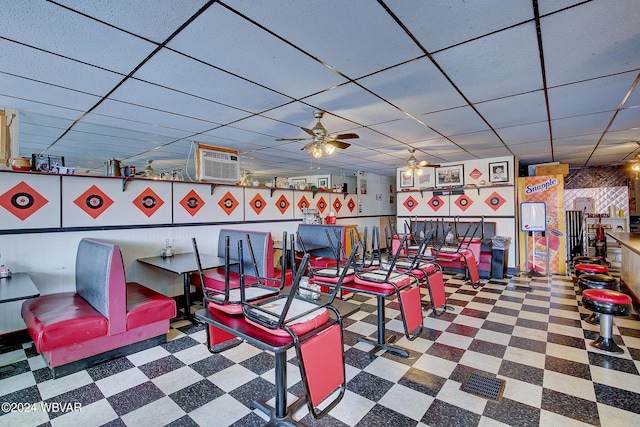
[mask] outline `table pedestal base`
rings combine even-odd
[[[374,347],[368,352],[371,359],[379,350],[383,350],[388,351],[395,354],[400,357],[407,358],[409,357],[409,353],[405,350],[395,346],[391,344],[396,341],[396,337],[392,335],[382,342],[377,342],[374,340],[369,338],[363,337],[358,338],[359,341],[372,345]]]
[[[302,396],[287,408],[286,413],[283,417],[278,417],[276,409],[272,407],[265,402],[261,401],[253,401],[252,404],[253,408],[259,410],[268,415],[270,419],[264,426],[274,427],[287,426],[305,426],[293,419],[293,414],[299,410],[304,405],[307,400]]]

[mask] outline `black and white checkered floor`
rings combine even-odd
[[[356,340],[360,335],[376,336],[376,300],[359,294],[350,301],[360,304],[362,309],[345,319],[345,351],[348,389],[341,403],[320,421],[312,420],[304,406],[295,416],[307,425],[330,426],[535,426],[640,426],[640,322],[637,315],[614,319],[614,339],[626,352],[613,356],[589,347],[598,329],[582,321],[589,314],[578,301],[570,276],[557,276],[536,278],[514,277],[507,280],[484,280],[485,285],[476,290],[449,276],[446,285],[449,304],[455,309],[435,318],[426,316],[424,333],[413,342],[403,338],[396,303],[387,303],[388,331],[398,335],[398,344],[411,351],[408,360],[387,354],[368,359],[369,346]],[[0,426],[217,426],[257,426],[265,424],[265,415],[248,407],[256,397],[274,403],[274,356],[246,343],[218,355],[211,355],[204,344],[206,337],[204,327],[178,322],[172,324],[169,343],[55,380],[30,342],[0,353],[0,366],[13,362],[16,369],[0,375],[0,402],[36,403],[19,412],[0,412]],[[506,385],[500,402],[487,399],[459,390],[469,371],[476,369],[505,380]],[[288,363],[289,403],[301,390],[297,367]]]

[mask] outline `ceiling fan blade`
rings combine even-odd
[[[336,147],[337,148],[344,149],[348,148],[351,144],[342,141],[336,140],[330,140],[332,141],[327,141],[327,144],[330,144]]]
[[[440,167],[440,165],[431,164],[430,162],[426,161],[419,161],[417,165],[421,167]]]
[[[340,134],[330,135],[330,138],[333,139],[356,139],[360,137],[357,134],[353,133],[346,133],[344,134]]]
[[[308,138],[278,138],[274,140],[277,141],[300,141],[310,139]]]
[[[313,137],[315,137],[316,136],[314,132],[310,129],[302,127],[301,128],[301,129]]]

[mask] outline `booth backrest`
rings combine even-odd
[[[225,257],[225,246],[226,236],[230,237],[230,259],[238,261],[238,243],[241,239],[243,243],[244,260],[243,265],[245,274],[251,276],[255,276],[254,266],[250,256],[247,240],[247,234],[249,235],[256,260],[259,276],[271,278],[274,277],[274,271],[273,244],[272,237],[270,232],[262,232],[226,229],[221,229],[218,239],[218,257]],[[229,268],[233,271],[238,272],[238,265],[234,265]]]
[[[345,227],[342,225],[330,225],[308,224],[298,224],[298,232],[304,244],[309,245],[314,245],[327,246],[327,248],[313,251],[313,256],[320,256],[335,259],[335,256],[327,237],[327,230],[334,247],[337,249],[338,245],[338,241],[336,235],[339,231],[341,239],[341,244],[344,249],[345,241]]]
[[[109,321],[109,335],[126,331],[126,282],[123,262],[119,246],[117,245],[84,238],[79,244],[76,257],[75,271],[76,285],[76,293],[88,302]]]

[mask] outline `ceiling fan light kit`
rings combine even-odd
[[[321,158],[324,152],[328,155],[334,154],[336,148],[343,149],[349,148],[350,144],[339,139],[356,139],[360,137],[355,133],[337,134],[329,134],[325,127],[322,125],[321,120],[325,111],[314,111],[314,116],[317,120],[312,129],[301,127],[303,131],[311,136],[308,138],[279,138],[275,141],[297,141],[307,139],[313,140],[301,149],[310,154],[315,158]]]

